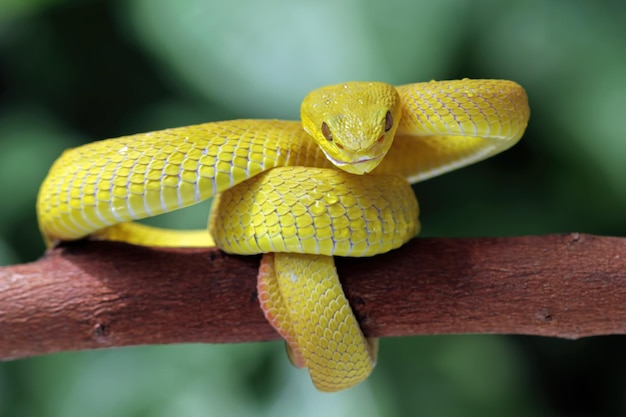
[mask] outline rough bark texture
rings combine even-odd
[[[528,334],[574,338],[593,335],[626,333],[626,239],[575,234],[508,238],[440,239],[432,238],[415,239],[401,249],[371,258],[336,259],[346,293],[368,336],[395,336],[449,333],[491,333]],[[0,359],[11,359],[62,351],[131,345],[197,342],[243,342],[276,339],[277,335],[264,318],[258,306],[255,283],[259,257],[230,256],[214,249],[154,249],[119,243],[80,241],[51,250],[37,263],[0,267]]]

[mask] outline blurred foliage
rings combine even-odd
[[[463,77],[512,79],[526,87],[533,112],[527,134],[519,145],[497,158],[415,186],[422,208],[423,235],[437,236],[517,235],[574,231],[625,236],[626,136],[623,126],[626,112],[626,7],[622,1],[532,0],[503,2],[494,0],[386,1],[363,0],[300,2],[286,0],[210,2],[199,0],[130,0],[124,1],[0,0],[0,223],[0,265],[34,260],[43,250],[35,219],[35,193],[49,166],[63,149],[101,138],[201,122],[242,117],[297,118],[300,98],[316,86],[354,79],[372,79],[397,83]],[[289,367],[279,344],[155,346],[54,355],[0,364],[0,416],[292,415],[363,416],[446,415],[624,415],[626,411],[626,364],[622,358],[626,343],[623,337],[592,338],[574,342],[541,338],[486,336],[415,337],[383,340],[378,369],[366,384],[342,393],[326,395],[315,392],[305,373]],[[207,206],[163,217],[159,224],[188,227],[205,225]]]

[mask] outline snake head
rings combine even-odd
[[[328,159],[336,166],[345,171],[359,175],[368,173],[378,166],[391,146],[401,115],[400,98],[395,88],[389,84],[377,82],[350,82],[342,84],[324,87],[313,91],[306,96],[301,105],[301,117],[304,130],[313,137]]]

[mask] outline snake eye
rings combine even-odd
[[[386,114],[385,119],[385,132],[388,132],[393,126],[393,117],[390,111],[389,110]]]
[[[330,142],[333,141],[333,137],[329,127],[328,126],[324,121],[321,126],[321,129],[322,133],[326,139]]]

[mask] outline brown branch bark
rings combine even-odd
[[[371,258],[337,258],[337,265],[346,292],[366,334],[370,336],[394,336],[449,333],[491,333],[528,334],[574,338],[593,335],[626,333],[626,239],[571,234],[507,238],[442,239],[430,238],[416,239],[398,250]],[[214,249],[153,249],[118,243],[80,241],[50,251],[40,260],[29,264],[0,267],[0,359],[11,359],[61,351],[144,344],[198,342],[243,342],[276,339],[277,335],[265,320],[258,306],[255,283],[259,257],[230,256]]]

